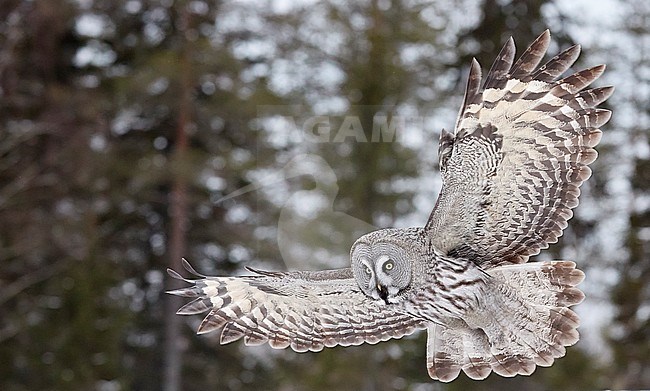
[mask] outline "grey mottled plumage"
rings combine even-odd
[[[431,378],[450,382],[462,371],[472,379],[484,379],[492,370],[501,376],[530,375],[538,366],[549,366],[578,340],[578,316],[568,307],[580,303],[585,295],[576,287],[585,275],[570,261],[524,263],[531,257],[558,240],[578,203],[579,186],[592,174],[588,166],[598,156],[593,147],[600,141],[600,127],[610,119],[610,112],[596,107],[610,96],[613,87],[585,89],[605,70],[602,64],[557,80],[578,58],[579,46],[572,46],[538,68],[551,40],[548,30],[539,36],[515,63],[514,41],[509,39],[482,83],[480,65],[473,60],[463,104],[453,134],[442,131],[438,156],[444,185],[428,223],[422,228],[379,230],[360,237],[351,249],[351,268],[312,272],[274,272],[251,270],[256,275],[241,277],[209,277],[198,274],[185,262],[185,268],[200,278],[188,281],[170,269],[171,276],[194,284],[169,293],[194,298],[177,312],[186,315],[208,312],[199,328],[199,334],[221,329],[222,344],[242,338],[247,345],[267,343],[276,348],[318,351],[325,347],[379,342],[408,335],[419,329],[427,329],[427,368]]]

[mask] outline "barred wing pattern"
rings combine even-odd
[[[512,37],[498,55],[481,88],[481,69],[475,59],[472,64],[462,107],[459,114],[454,135],[445,131],[441,134],[439,156],[443,187],[426,227],[436,248],[447,255],[467,258],[483,266],[526,262],[528,258],[558,240],[572,215],[572,209],[578,205],[579,187],[592,174],[588,165],[596,159],[598,153],[592,148],[599,142],[601,135],[600,127],[610,119],[611,111],[595,108],[611,95],[613,86],[583,90],[603,73],[605,65],[595,66],[556,81],[577,59],[580,49],[577,45],[562,52],[541,67],[537,68],[549,45],[550,36],[548,29],[536,39],[513,66],[515,47]]]
[[[443,326],[431,323],[428,328],[427,353],[427,367],[431,378],[447,382],[455,379],[462,370],[470,378],[476,380],[484,379],[493,371],[501,376],[530,375],[538,365],[545,367],[551,366],[555,359],[565,355],[565,347],[578,342],[579,317],[568,307],[581,303],[585,295],[576,287],[584,278],[584,273],[576,268],[574,263],[569,261],[553,261],[501,266],[487,270],[493,280],[479,310],[448,322]]]
[[[188,280],[169,268],[168,273],[174,278],[193,284],[189,287],[167,292],[176,295],[194,299],[178,310],[177,314],[190,315],[208,312],[198,329],[199,334],[222,329],[220,343],[225,344],[244,338],[245,345],[260,345],[268,342],[272,348],[283,349],[289,347],[298,352],[319,351],[325,347],[357,345],[364,343],[373,344],[395,338],[401,338],[427,326],[424,322],[402,313],[380,302],[375,302],[360,291],[349,268],[323,271],[273,272],[249,269],[258,275],[238,277],[207,277],[196,272],[187,261],[183,260],[184,268],[200,279]]]

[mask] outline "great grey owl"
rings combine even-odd
[[[421,228],[379,230],[360,237],[351,248],[351,267],[337,270],[273,272],[250,269],[256,275],[237,277],[212,277],[199,274],[184,260],[186,269],[201,278],[189,280],[168,269],[170,275],[193,285],[170,293],[195,299],[177,311],[184,316],[208,312],[197,331],[201,334],[221,329],[221,344],[244,338],[245,345],[270,344],[273,348],[291,348],[297,352],[320,351],[326,346],[372,344],[407,335],[421,329],[427,329],[427,369],[431,378],[447,382],[456,378],[462,369],[471,379],[484,379],[493,371],[502,376],[529,375],[539,366],[549,366],[578,340],[579,317],[568,307],[582,302],[584,295],[576,286],[585,276],[571,261],[525,262],[560,237],[578,203],[579,187],[592,174],[588,165],[598,157],[594,147],[602,137],[599,128],[609,120],[612,112],[597,108],[614,91],[612,87],[587,88],[606,68],[602,64],[557,80],[578,58],[580,46],[571,46],[538,68],[551,40],[547,30],[538,37],[515,63],[515,41],[507,41],[481,85],[481,69],[476,59],[472,62],[463,102],[453,134],[442,131],[439,147],[439,163],[444,185],[427,223]]]

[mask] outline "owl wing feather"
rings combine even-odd
[[[480,265],[491,267],[524,262],[558,240],[572,215],[572,209],[578,205],[579,187],[592,174],[588,165],[596,159],[597,153],[593,148],[601,139],[600,127],[610,119],[611,111],[596,108],[612,94],[613,87],[585,89],[604,72],[604,65],[596,66],[557,80],[577,59],[580,49],[577,45],[567,49],[542,66],[537,68],[549,45],[550,37],[548,30],[539,36],[513,65],[515,50],[514,40],[510,39],[497,57],[481,88],[481,67],[475,59],[471,67],[464,99],[453,134],[443,131],[440,139],[439,156],[443,187],[426,226],[434,247],[447,255],[468,258]]]
[[[581,303],[585,296],[576,286],[584,279],[584,273],[576,268],[575,263],[568,261],[553,261],[501,266],[489,269],[488,273],[495,283],[490,286],[479,310],[466,316],[448,321],[445,325],[431,324],[428,329],[427,350],[427,368],[431,377],[445,382],[454,380],[462,370],[470,379],[483,380],[493,371],[501,376],[530,375],[537,366],[547,367],[552,365],[555,359],[565,355],[565,347],[575,344],[579,338],[577,330],[580,318],[568,307]]]
[[[399,312],[395,308],[373,300],[360,291],[355,281],[350,268],[320,271],[274,272],[249,269],[257,275],[236,277],[207,277],[196,272],[188,262],[183,260],[184,268],[200,278],[191,280],[184,278],[174,271],[168,268],[169,276],[193,284],[193,286],[174,290],[167,293],[194,299],[176,311],[181,315],[192,315],[208,312],[196,332],[201,335],[222,328],[220,343],[225,344],[244,338],[245,345],[260,345],[268,342],[273,348],[283,349],[289,347],[298,352],[321,350],[325,347],[357,345],[364,343],[373,344],[395,338],[401,338],[427,326],[423,322]]]

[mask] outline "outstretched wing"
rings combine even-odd
[[[558,240],[572,215],[572,209],[578,205],[579,187],[592,174],[588,165],[596,159],[597,153],[593,148],[601,138],[600,127],[610,119],[611,111],[595,108],[611,95],[612,86],[583,90],[603,73],[605,65],[595,66],[556,81],[577,59],[580,49],[577,45],[567,49],[542,66],[538,66],[548,47],[550,36],[548,29],[536,39],[513,66],[515,47],[512,37],[498,55],[481,88],[481,71],[478,62],[473,61],[462,107],[459,114],[454,135],[444,131],[441,136],[439,155],[443,186],[435,207],[426,226],[434,246],[445,254],[469,258],[481,265],[493,266],[501,264],[526,262],[528,258]]]
[[[259,345],[267,342],[274,348],[280,349],[290,347],[297,352],[320,351],[325,347],[359,345],[365,342],[372,344],[407,335],[426,327],[422,321],[397,311],[392,307],[373,301],[360,291],[349,268],[344,269],[313,272],[273,272],[253,270],[258,275],[238,277],[208,277],[198,273],[183,259],[184,267],[200,279],[188,280],[169,268],[168,273],[174,278],[189,282],[194,286],[167,292],[176,295],[195,299],[178,310],[177,314],[190,315],[208,312],[198,329],[199,334],[222,329],[220,342],[224,344],[243,338],[246,345]]]

